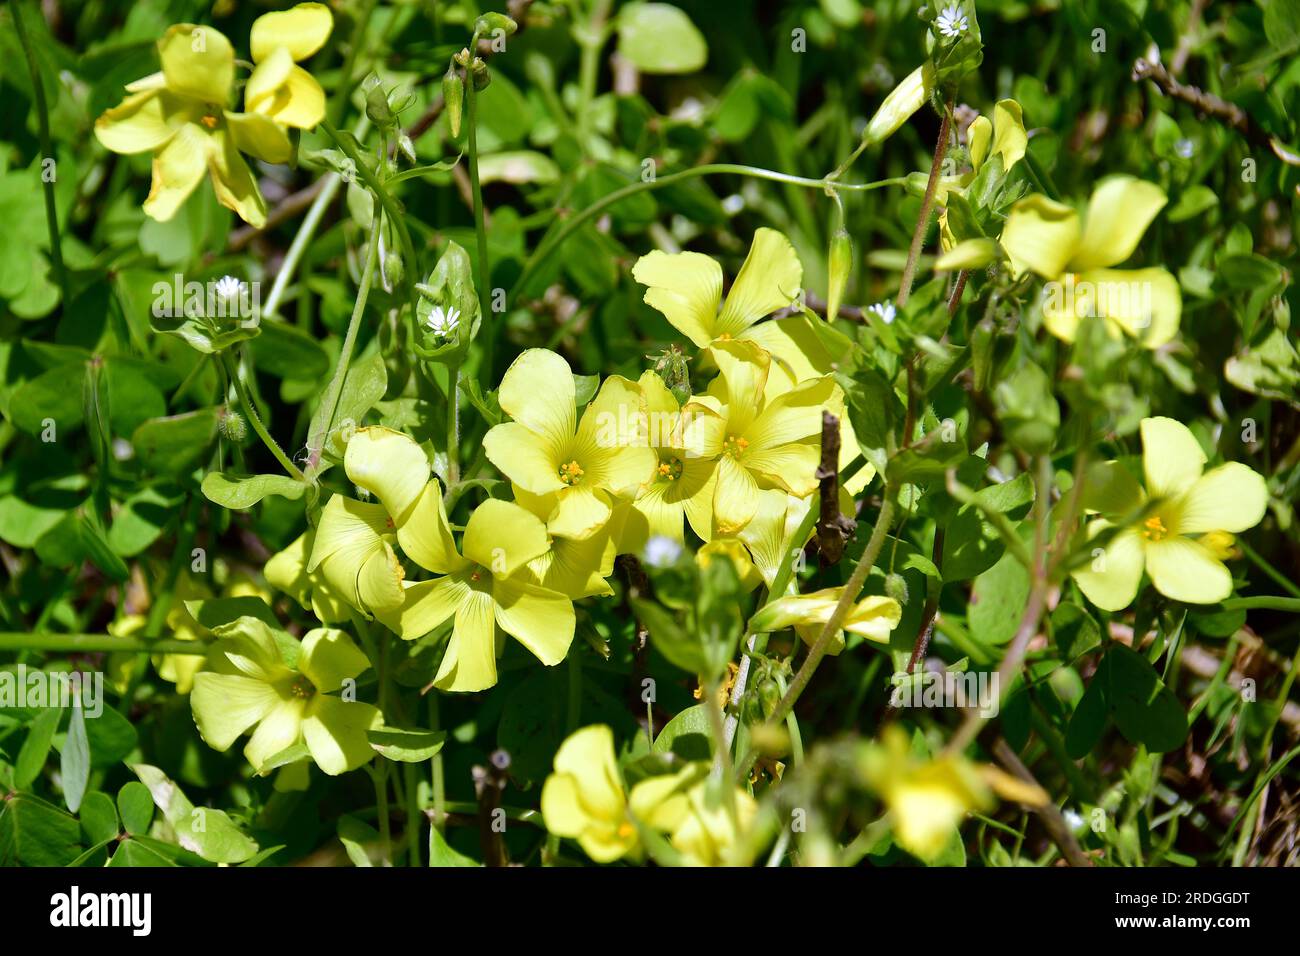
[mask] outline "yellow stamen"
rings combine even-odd
[[[625,821],[618,827],[617,834],[621,839],[627,839],[631,837],[635,834],[635,826],[629,821]]]
[[[215,129],[218,123],[217,117],[210,113],[203,116],[201,120],[202,124],[209,129]]]
[[[315,695],[316,689],[314,685],[305,677],[300,677],[293,682],[290,688],[292,696],[302,699],[309,699]]]
[[[1168,530],[1159,515],[1148,517],[1144,522],[1144,529],[1143,534],[1146,539],[1152,541],[1162,541],[1168,534]]]
[[[749,445],[749,441],[745,438],[741,436],[729,435],[725,440],[723,444],[724,453],[734,457],[738,457],[743,454]]]
[[[569,463],[561,465],[559,469],[559,476],[561,481],[566,485],[572,486],[578,483],[582,478],[584,471],[580,466],[576,460],[571,460]]]
[[[660,462],[657,469],[657,473],[659,477],[671,482],[677,480],[681,475],[683,468],[683,462],[678,458],[674,457],[668,461]]]

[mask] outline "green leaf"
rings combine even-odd
[[[1103,658],[1090,684],[1075,708],[1068,725],[1065,740],[1066,750],[1071,759],[1083,759],[1100,741],[1108,719],[1109,705],[1106,689],[1107,679],[1106,675],[1107,667],[1106,658]]]
[[[472,858],[458,852],[448,844],[443,834],[435,827],[430,827],[429,866],[434,867],[477,867],[481,865]]]
[[[200,625],[208,629],[213,629],[233,622],[242,617],[253,617],[259,619],[275,630],[279,630],[281,626],[269,605],[261,597],[249,596],[223,598],[197,599],[185,602],[185,607]]]
[[[153,798],[148,788],[138,781],[130,781],[119,790],[117,797],[117,806],[125,831],[134,836],[143,835],[148,833],[154,814]]]
[[[215,503],[232,510],[244,510],[250,508],[269,495],[274,495],[294,500],[302,497],[307,487],[302,481],[282,475],[267,475],[239,476],[221,472],[210,472],[204,476],[201,486],[204,495]]]
[[[370,868],[374,865],[371,854],[378,860],[380,853],[379,847],[380,839],[379,833],[368,824],[352,816],[345,814],[338,818],[336,833],[354,867]]]
[[[239,830],[223,811],[202,807],[195,808],[176,784],[157,768],[146,764],[134,764],[130,768],[148,788],[154,803],[163,813],[175,834],[180,846],[210,862],[219,863],[239,863],[252,857],[258,850],[257,844]]]
[[[636,2],[623,7],[618,16],[618,52],[644,74],[679,74],[697,71],[707,63],[708,50],[705,38],[682,10],[669,4],[654,2]]]
[[[355,361],[350,365],[340,395],[332,430],[323,445],[324,451],[341,461],[345,448],[344,434],[350,434],[350,428],[361,425],[367,412],[384,397],[387,387],[387,371],[382,354],[376,352],[368,357]],[[329,424],[325,420],[329,412],[322,402],[313,416],[309,431],[313,439],[323,436]],[[314,439],[311,447],[316,447]]]
[[[80,806],[79,815],[82,832],[88,843],[96,844],[115,839],[119,833],[117,812],[112,798],[100,791],[92,791],[85,794]]]
[[[20,865],[38,867],[56,867],[68,865],[81,854],[80,826],[75,817],[29,793],[18,793],[0,802],[0,866]]]
[[[992,567],[975,578],[970,599],[968,621],[972,636],[984,643],[1000,646],[1010,640],[1016,632],[1027,601],[1030,585],[1028,572],[1014,555],[1006,553]]]
[[[71,812],[76,813],[80,807],[88,785],[90,770],[90,756],[86,725],[82,707],[75,703],[72,707],[68,730],[61,755],[61,773],[65,804]]]
[[[218,414],[214,407],[176,415],[149,419],[140,424],[133,434],[131,442],[140,461],[150,471],[161,474],[178,475],[189,471],[203,459],[216,435]]]
[[[1071,661],[1101,644],[1101,630],[1096,620],[1080,605],[1070,602],[1061,602],[1051,614],[1052,631],[1063,660]]]
[[[415,763],[426,761],[440,751],[446,739],[446,733],[441,731],[385,727],[380,729],[371,729],[367,734],[370,744],[377,752],[391,760],[402,762]]]
[[[54,735],[57,730],[62,712],[61,708],[46,708],[39,711],[29,726],[28,734],[18,754],[14,771],[14,784],[19,789],[28,788],[37,778],[43,769],[53,742]]]
[[[512,689],[503,708],[497,730],[497,746],[511,755],[511,775],[525,781],[541,781],[551,772],[553,756],[564,739],[569,675],[569,668],[555,669],[547,668],[537,670]]]
[[[1113,644],[1106,655],[1110,662],[1110,701],[1116,723],[1122,734],[1131,742],[1144,744],[1150,752],[1162,753],[1180,748],[1188,732],[1186,713],[1176,697],[1165,685],[1149,662],[1141,655],[1121,644]]]
[[[708,715],[705,705],[699,704],[688,708],[675,715],[656,737],[651,751],[658,753],[671,753],[685,761],[709,760],[713,757]]]
[[[1037,454],[1049,451],[1059,431],[1060,421],[1059,407],[1053,394],[1051,380],[1043,369],[1032,361],[1026,361],[994,388],[994,402],[1009,442],[1031,454]]]
[[[26,382],[14,391],[10,403],[10,415],[15,426],[31,435],[40,435],[51,425],[55,441],[65,432],[77,427],[83,422],[84,410],[81,384],[85,374],[85,363],[76,362],[49,369]]]
[[[481,157],[479,165],[481,183],[504,182],[517,185],[526,184],[545,184],[557,182],[562,174],[558,165],[546,154],[529,150],[515,150],[495,153]]]
[[[261,334],[252,341],[249,348],[253,355],[258,370],[283,379],[314,381],[321,379],[330,371],[329,356],[316,338],[296,327],[279,321],[266,320],[261,323]]]
[[[869,368],[861,368],[850,379],[842,375],[838,377],[849,403],[848,415],[864,456],[882,475],[885,471],[888,463],[886,450],[897,426],[903,408],[891,384],[879,373]]]

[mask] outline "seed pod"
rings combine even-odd
[[[831,239],[828,257],[828,286],[826,318],[832,321],[837,317],[841,299],[851,271],[853,255],[851,239],[846,229],[841,227]]]
[[[396,123],[396,117],[389,104],[388,97],[381,84],[374,84],[367,93],[366,108],[367,116],[378,127],[382,129],[391,129]]]
[[[463,109],[464,83],[459,72],[454,65],[450,65],[442,81],[444,100],[451,133],[453,137],[459,137],[461,128]]]
[[[905,605],[909,598],[909,590],[903,575],[896,573],[890,573],[886,578],[884,585],[885,594],[901,605]]]
[[[478,57],[474,57],[470,69],[470,73],[473,79],[475,91],[481,92],[489,86],[491,81],[491,77],[485,61]]]
[[[764,719],[769,719],[776,710],[782,698],[780,688],[776,681],[769,678],[762,681],[758,687],[759,697]]]
[[[404,265],[401,255],[394,250],[390,250],[385,253],[382,264],[383,275],[391,285],[396,285],[401,283],[404,277]]]
[[[933,65],[928,61],[905,77],[886,98],[868,124],[863,134],[863,142],[868,145],[880,143],[894,133],[897,129],[929,100],[935,86],[935,73]]]
[[[229,441],[237,445],[241,444],[246,440],[248,432],[247,424],[244,418],[239,412],[229,408],[223,408],[218,415],[218,428],[221,434]]]

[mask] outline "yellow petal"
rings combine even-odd
[[[823,412],[828,411],[842,417],[843,393],[837,393],[834,379],[830,375],[804,383],[779,396],[766,406],[744,433],[748,441],[748,457],[786,444],[815,436],[819,438],[822,431]]]
[[[1153,497],[1174,497],[1188,490],[1201,475],[1207,457],[1190,430],[1180,422],[1166,417],[1150,417],[1140,421],[1146,490]]]
[[[1146,545],[1146,569],[1157,590],[1170,599],[1196,604],[1213,604],[1229,596],[1232,590],[1232,580],[1228,569],[1207,549],[1197,542],[1187,538],[1175,535],[1156,541],[1148,541]]]
[[[1027,148],[1028,138],[1023,122],[1023,116],[1020,104],[1013,99],[1003,99],[994,106],[994,128],[993,153],[1001,157],[1004,170],[1008,170],[1024,157]]]
[[[562,357],[547,349],[527,349],[514,361],[504,375],[498,393],[501,408],[516,421],[545,440],[545,447],[557,459],[568,447],[575,434],[576,413],[574,381],[570,367]],[[529,489],[541,494],[543,489]]]
[[[493,586],[493,597],[496,607],[496,619],[501,628],[521,643],[545,665],[552,666],[563,660],[573,639],[575,624],[575,617],[571,600],[563,594],[540,587],[516,577],[509,579],[498,579]]]
[[[508,479],[532,493],[541,495],[563,490],[567,487],[560,476],[560,466],[569,463],[560,457],[569,447],[569,442],[559,445],[517,421],[501,423],[492,427],[484,437],[483,445],[487,459]]]
[[[1176,533],[1183,534],[1210,532],[1225,532],[1238,533],[1253,527],[1261,521],[1267,508],[1268,490],[1264,477],[1244,464],[1233,462],[1212,469],[1197,479],[1176,503]]]
[[[260,228],[266,224],[266,205],[255,180],[240,152],[235,147],[233,138],[219,129],[211,138],[216,145],[209,152],[208,162],[214,189],[220,203],[233,211],[254,228]]]
[[[322,512],[308,565],[308,573],[319,570],[332,588],[355,608],[368,612],[358,589],[358,579],[368,562],[385,548],[382,537],[388,530],[388,517],[382,505],[361,502],[338,495],[331,498]],[[369,568],[371,572],[381,572],[386,562],[385,557],[379,566]],[[379,593],[372,580],[369,587]],[[387,609],[387,601],[382,604]]]
[[[863,133],[863,142],[869,144],[879,143],[895,132],[908,119],[927,102],[934,88],[936,76],[933,64],[928,58],[923,65],[917,68],[900,82],[887,96],[869,122]]]
[[[424,636],[438,627],[455,614],[458,608],[470,595],[467,572],[416,583],[407,582],[404,591],[404,602],[400,608],[379,612],[375,615],[382,623],[404,640],[413,640]]]
[[[478,506],[469,517],[461,548],[465,557],[485,568],[498,578],[508,577],[525,564],[547,551],[549,544],[546,527],[536,516],[515,503],[489,498]]]
[[[156,150],[164,145],[184,122],[185,113],[167,109],[168,96],[157,89],[129,95],[118,106],[108,109],[95,122],[95,136],[104,147],[116,153],[129,154]]]
[[[753,518],[737,535],[748,547],[755,565],[762,575],[766,584],[770,587],[788,549],[801,549],[806,542],[792,541],[793,534],[813,503],[813,498],[795,498],[782,489],[760,490],[758,508]]]
[[[658,462],[658,456],[648,443],[648,430],[644,399],[638,384],[614,374],[604,381],[597,396],[583,414],[573,447],[573,458],[583,470],[582,483],[606,489],[619,496],[633,496],[642,485],[650,481]]]
[[[344,681],[358,676],[371,666],[370,661],[348,634],[340,630],[327,628],[314,628],[303,636],[298,663],[298,670],[309,679],[318,691],[327,693],[341,689]]]
[[[567,775],[550,774],[545,781],[540,800],[540,806],[546,828],[549,833],[562,837],[576,838],[595,822],[582,804],[576,778]]]
[[[845,630],[878,643],[888,643],[893,629],[897,627],[901,619],[901,608],[897,601],[887,597],[877,596],[867,596],[851,608],[844,625]]]
[[[987,116],[980,115],[970,125],[967,132],[967,142],[972,168],[975,172],[979,171],[988,155],[993,131],[993,124]]]
[[[646,303],[662,313],[668,321],[698,347],[706,347],[716,336],[717,313],[721,298],[722,282],[721,266],[710,257],[692,252],[670,254],[655,250],[638,259],[632,270],[635,280],[648,287],[644,297]]]
[[[758,508],[759,490],[754,477],[732,457],[724,456],[719,461],[717,469],[717,481],[714,494],[714,519],[719,533],[728,534],[738,532],[752,519]]]
[[[757,415],[763,402],[770,361],[769,356],[753,341],[718,341],[711,349],[711,353],[719,368],[719,377],[710,386],[710,394],[716,395],[728,408],[728,430],[733,434],[742,434]]]
[[[752,474],[763,479],[766,483],[780,488],[798,497],[810,496],[819,484],[816,474],[821,454],[819,446],[812,442],[795,442],[747,454],[740,459],[742,465]]]
[[[1054,279],[1062,273],[1076,251],[1080,230],[1077,213],[1069,206],[1053,201],[1042,195],[1036,194],[1021,200],[1014,205],[1003,228],[1000,242],[1010,258],[1013,272],[1018,276],[1028,269],[1047,279]]]
[[[168,143],[154,156],[152,166],[153,175],[150,193],[143,205],[144,212],[156,221],[168,221],[174,216],[179,207],[190,195],[208,170],[208,156],[212,143],[211,137],[197,125],[188,123],[179,129]]]
[[[789,239],[775,230],[764,227],[756,231],[748,254],[724,302],[715,327],[715,336],[736,336],[763,317],[790,305],[799,292],[802,281],[802,267]]]
[[[375,495],[384,505],[395,524],[405,520],[423,493],[430,479],[430,464],[422,448],[413,438],[399,431],[376,426],[358,429],[348,443],[344,456],[345,471],[353,483]]]
[[[190,701],[195,722],[205,742],[217,751],[225,751],[242,734],[265,717],[282,699],[270,684],[247,676],[201,672],[195,676]]]
[[[607,725],[592,725],[577,730],[566,739],[556,753],[554,760],[555,773],[573,778],[577,785],[581,801],[588,815],[608,821],[621,820],[626,802],[617,763],[612,732]]]
[[[730,562],[736,574],[742,593],[748,593],[758,587],[763,581],[762,575],[755,565],[744,544],[739,538],[727,537],[718,537],[702,545],[696,552],[696,560],[702,568],[707,568],[713,560],[722,560]]]
[[[167,87],[171,92],[198,100],[219,110],[225,106],[234,80],[234,55],[232,46],[224,35],[212,27],[189,24],[177,24],[168,29],[158,44],[161,63]]]
[[[1074,343],[1082,317],[1093,309],[1093,300],[1088,291],[1089,287],[1080,285],[1076,274],[1066,273],[1058,278],[1046,283],[1042,291],[1041,306],[1044,324],[1053,335],[1064,342]],[[1114,335],[1114,328],[1108,328],[1109,332]]]
[[[297,743],[301,736],[303,714],[305,709],[305,700],[291,696],[277,704],[262,720],[244,748],[244,756],[254,768],[260,771],[263,765],[272,757]]]
[[[1073,571],[1072,575],[1082,591],[1095,606],[1108,611],[1118,611],[1131,604],[1138,591],[1144,564],[1144,540],[1138,530],[1129,529],[1116,534],[1100,555],[1094,553],[1086,564]],[[1089,524],[1089,534],[1094,537],[1110,525],[1099,518]]]
[[[1084,299],[1088,313],[1106,316],[1146,348],[1154,349],[1168,342],[1178,332],[1182,305],[1180,288],[1175,277],[1162,267],[1134,270],[1091,270],[1079,276],[1079,284],[1088,290]]]
[[[991,238],[975,238],[958,242],[950,249],[944,252],[935,262],[934,269],[938,272],[981,269],[993,262],[997,254],[997,243]]]
[[[405,555],[426,570],[438,573],[448,573],[464,566],[465,562],[456,549],[443,505],[441,488],[436,478],[430,478],[420,495],[396,528],[397,539]]]
[[[227,111],[224,116],[235,146],[238,150],[269,163],[288,163],[292,155],[292,147],[288,137],[282,128],[269,118],[256,113],[235,113]]]
[[[683,823],[691,811],[688,793],[690,787],[700,776],[698,767],[688,765],[674,774],[648,777],[640,781],[633,787],[629,796],[629,809],[645,825],[664,832],[675,832]]]
[[[299,3],[288,10],[264,14],[254,21],[250,35],[250,45],[253,61],[261,63],[278,47],[285,47],[294,61],[301,61],[311,56],[325,44],[332,30],[333,20],[331,10],[322,3]]]
[[[1131,256],[1150,223],[1167,202],[1167,196],[1158,186],[1129,176],[1122,175],[1105,178],[1095,189],[1089,203],[1082,236],[1069,265],[1074,272],[1117,265]]]
[[[560,537],[583,539],[594,535],[607,524],[612,514],[612,506],[607,494],[585,483],[566,488],[557,494],[555,514],[551,518],[547,528],[551,534]]]
[[[313,701],[302,724],[303,739],[316,764],[325,774],[336,775],[361,767],[374,758],[375,752],[369,743],[368,731],[382,726],[382,714],[375,706],[359,701],[347,701],[334,697],[318,696]]]
[[[278,48],[267,60],[257,66],[250,78],[245,91],[245,106],[248,111],[263,115],[278,123],[302,129],[312,129],[325,117],[325,94],[318,81],[309,73],[293,63],[285,48]]]
[[[486,689],[497,683],[494,605],[490,594],[484,591],[469,589],[456,612],[453,632],[434,682],[439,689],[455,692],[472,692]]]
[[[404,571],[391,545],[386,541],[381,541],[379,545],[365,560],[356,577],[357,594],[362,609],[371,614],[381,611],[393,610],[402,606]],[[331,565],[327,561],[326,568]]]

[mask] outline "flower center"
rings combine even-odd
[[[290,688],[290,691],[293,696],[300,699],[309,699],[314,696],[316,692],[316,688],[306,676],[301,676],[295,679]]]
[[[657,469],[657,474],[659,478],[672,482],[677,480],[681,476],[683,469],[683,464],[680,458],[674,457],[667,461],[661,461]]]
[[[207,129],[215,129],[218,124],[218,119],[215,113],[210,111],[201,118],[201,122]]]
[[[582,478],[584,471],[576,460],[571,460],[569,463],[561,465],[558,472],[560,480],[567,486],[572,486],[577,484]]]
[[[742,455],[749,446],[749,441],[744,437],[733,435],[728,435],[723,444],[723,449],[724,453],[734,458]]]
[[[1168,530],[1159,515],[1148,517],[1143,523],[1143,536],[1148,540],[1157,542],[1163,540],[1168,534]]]
[[[623,839],[627,839],[631,837],[635,834],[635,827],[631,822],[626,820],[618,826],[617,835]]]

